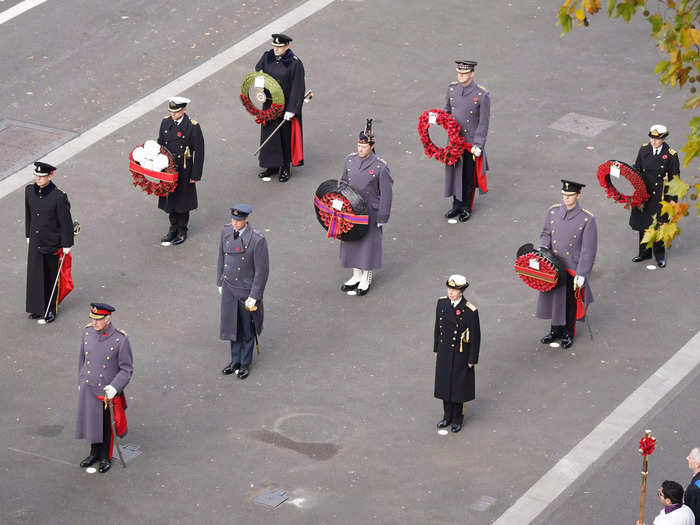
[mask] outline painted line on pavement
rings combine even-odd
[[[36,453],[19,449],[12,447],[8,447],[9,450],[19,453],[35,457],[46,460],[52,461],[63,464],[73,467],[75,465],[65,460],[50,457],[46,456]]]
[[[24,0],[18,4],[0,13],[0,25],[25,12],[32,8],[37,6],[46,2],[46,0]]]
[[[560,495],[623,437],[671,391],[694,372],[700,363],[700,331],[691,339],[608,415],[595,429],[584,438],[562,458],[495,521],[491,525],[528,525],[534,520]],[[640,435],[643,430],[640,426]]]
[[[89,147],[164,103],[168,97],[177,95],[216,73],[269,40],[272,33],[281,33],[314,14],[336,0],[308,0],[302,4],[186,73],[132,104],[41,158],[37,160],[55,165],[59,165]],[[33,163],[0,181],[0,199],[29,182],[33,179]]]

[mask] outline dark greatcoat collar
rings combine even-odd
[[[284,65],[289,66],[294,59],[294,54],[291,49],[287,49],[287,50],[280,58],[280,60]],[[274,53],[274,50],[270,49],[266,54],[267,63],[271,63],[276,61],[276,57]]]
[[[41,195],[48,195],[56,187],[54,183],[51,181],[46,186],[42,188],[37,185],[39,184],[34,183],[34,190],[36,194]]]

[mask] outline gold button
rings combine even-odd
[[[554,221],[552,220],[551,219],[550,224],[554,224]]]
[[[89,380],[84,381],[87,383],[89,383]]]
[[[554,253],[558,253],[558,250],[554,249],[553,251]]]
[[[570,255],[570,254],[567,250],[566,255]]]
[[[101,386],[101,383],[98,383],[98,386]]]
[[[120,339],[118,338],[117,337],[116,342],[119,342]]]
[[[103,374],[99,374],[99,377],[103,377]]]
[[[115,347],[110,347],[110,350],[113,350],[114,348]]]
[[[574,235],[573,234],[573,238],[576,238],[578,236]]]
[[[556,238],[554,241],[553,239],[553,243],[556,244],[557,242]]]
[[[88,366],[90,363],[89,359],[87,362]]]
[[[105,359],[109,360],[111,358],[109,356]]]
[[[573,244],[571,243],[568,245],[571,247],[573,247]]]
[[[92,372],[88,370],[87,373],[89,374]]]
[[[103,369],[106,369],[106,365],[103,365]]]

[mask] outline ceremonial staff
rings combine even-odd
[[[656,438],[651,436],[651,430],[645,430],[645,436],[641,438],[638,451],[643,456],[641,476],[640,505],[638,519],[639,523],[643,523],[644,517],[645,496],[648,470],[648,456],[653,453],[655,446]]]
[[[122,454],[121,447],[120,438],[115,430],[114,415],[114,407],[113,400],[108,398],[105,392],[104,399],[104,411],[110,409],[110,425],[112,434],[114,437],[116,442],[118,454],[123,468],[126,468],[126,464]]]
[[[287,121],[283,119],[277,127],[273,131],[268,137],[259,147],[253,154],[253,156],[257,155],[258,153],[268,142],[276,133]],[[313,98],[314,94],[312,90],[308,90],[304,96],[303,103],[307,103]]]

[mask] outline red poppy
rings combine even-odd
[[[479,98],[478,100],[478,97],[474,97],[474,102],[478,102]]]
[[[181,137],[182,135],[180,131],[178,131],[177,134],[178,137]]]
[[[372,169],[370,169],[369,172],[370,175],[374,174],[374,170]]]
[[[456,310],[456,314],[459,315],[461,314],[461,311],[460,310]]]
[[[667,155],[665,153],[662,157],[663,159],[667,159]]]
[[[241,247],[239,245],[237,248],[237,251],[241,251]]]

